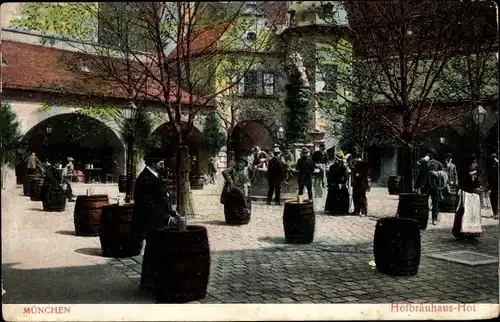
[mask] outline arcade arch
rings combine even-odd
[[[236,155],[243,155],[250,154],[251,149],[256,146],[263,150],[269,150],[273,148],[272,131],[264,122],[256,120],[249,120],[247,121],[242,121],[237,124],[231,134],[231,138],[234,150]]]

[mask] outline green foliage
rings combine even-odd
[[[203,139],[202,143],[202,147],[211,153],[211,155],[215,155],[225,144],[227,139],[225,134],[221,130],[221,120],[217,114],[212,112],[207,114],[202,131]]]
[[[34,2],[32,3],[25,3],[20,6],[16,15],[20,18],[14,19],[10,22],[11,27],[23,29],[24,28],[33,31],[38,31],[44,36],[58,37],[64,39],[91,40],[97,33],[97,10],[98,3],[82,3],[78,2],[54,3],[48,3]],[[56,41],[52,38],[43,38],[42,42],[47,43],[53,43]]]
[[[20,133],[20,124],[10,104],[2,103],[1,106],[0,129],[0,136],[1,140],[0,145],[1,166],[7,165],[13,168],[15,167],[18,160],[25,152],[25,147],[21,141],[22,137]]]
[[[312,112],[310,102],[311,93],[308,88],[304,88],[288,86],[288,94],[285,102],[288,108],[287,123],[285,135],[286,141],[289,143],[308,142],[308,134],[311,130],[311,126]]]

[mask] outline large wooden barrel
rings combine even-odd
[[[34,174],[29,174],[25,176],[23,183],[23,192],[24,196],[26,196],[30,197],[31,193],[31,180],[37,179],[38,177],[38,175]]]
[[[155,273],[154,284],[154,290],[157,303],[185,303],[191,301],[202,299],[206,296],[210,270],[210,252],[206,227],[200,226],[188,225],[185,231],[180,231],[176,229],[168,228],[149,234],[146,244],[146,251],[150,252],[150,258],[152,258],[152,266]]]
[[[37,177],[37,178],[31,180],[30,187],[30,197],[31,201],[40,201],[42,200],[41,196],[42,186],[43,188],[44,179],[40,178]]]
[[[307,244],[312,242],[314,238],[315,228],[315,216],[313,202],[308,200],[299,203],[295,200],[289,200],[285,202],[283,217],[283,223],[286,242],[297,244]]]
[[[134,233],[132,226],[133,204],[127,204],[119,206],[115,204],[103,206],[100,218],[99,227],[99,234],[103,256],[108,257],[113,257],[117,258],[130,257],[140,255],[143,244],[142,240],[137,238]]]
[[[125,175],[120,175],[118,178],[118,185],[119,191],[120,193],[124,193],[126,192],[127,176]]]
[[[401,193],[399,196],[398,214],[397,216],[401,218],[406,218],[415,219],[418,223],[420,230],[426,230],[429,217],[429,212],[428,197],[426,194],[406,193]]]
[[[398,195],[400,192],[400,176],[389,176],[388,181],[388,189],[389,195]]]
[[[439,204],[439,208],[440,212],[442,212],[455,213],[457,209],[458,204],[458,200],[457,187],[455,186],[450,186],[450,192],[452,193],[449,193],[445,190],[442,191],[444,199],[440,200]]]
[[[43,210],[51,212],[61,212],[65,210],[66,202],[67,198],[66,195],[66,191],[59,186],[53,187],[50,190],[48,185],[44,185],[42,189],[42,198]]]
[[[205,182],[204,176],[197,176],[193,177],[190,177],[190,186],[191,190],[199,190],[203,189]]]
[[[81,236],[97,236],[99,233],[99,223],[103,207],[110,204],[109,203],[108,195],[92,195],[88,196],[84,195],[79,195],[76,200],[74,212],[74,222],[76,235]]]
[[[417,274],[420,261],[421,251],[421,243],[419,226],[416,220],[407,218],[390,217],[377,220],[374,238],[374,256],[377,270],[383,273],[393,276],[411,276]]]

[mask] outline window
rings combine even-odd
[[[263,83],[262,81],[263,87],[263,91],[265,95],[274,95],[274,91],[275,81],[274,73],[270,72],[263,72]]]
[[[337,82],[336,80],[338,68],[337,65],[322,65],[321,68],[318,81],[323,83],[321,87],[320,86],[320,91],[325,92],[335,92],[337,88]]]
[[[244,94],[252,95],[256,95],[259,86],[258,79],[258,72],[254,70],[252,70],[247,72],[244,78]]]

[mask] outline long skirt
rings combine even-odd
[[[452,231],[453,236],[458,239],[463,239],[480,237],[482,235],[482,231],[480,228],[480,202],[479,195],[459,192],[460,197],[458,210],[456,211]],[[470,229],[466,228],[471,226],[471,223],[464,222],[464,220],[470,221],[471,219],[464,216],[467,210],[467,216],[472,213],[471,208],[475,208],[475,216],[477,217],[477,213],[479,213],[479,218],[473,218],[479,221],[475,226],[479,226],[478,228]],[[463,200],[468,196],[468,201]]]
[[[349,212],[349,193],[347,188],[335,189],[329,188],[325,205],[325,211],[333,215],[347,215]]]

